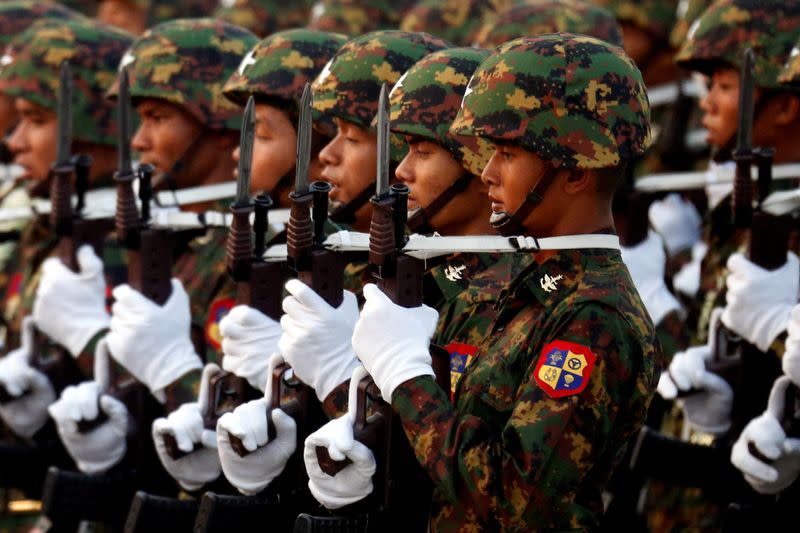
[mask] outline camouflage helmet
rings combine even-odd
[[[396,134],[413,136],[431,141],[448,150],[459,163],[471,174],[479,176],[493,152],[493,145],[486,140],[476,137],[453,135],[448,130],[456,116],[470,77],[483,59],[490,55],[487,50],[476,48],[451,48],[427,55],[408,70],[395,85],[390,94],[391,116],[391,130]]]
[[[327,63],[347,40],[343,35],[306,29],[295,29],[276,33],[258,43],[246,56],[237,70],[224,85],[223,92],[226,97],[243,106],[250,94],[292,103],[298,107],[306,83],[311,83]],[[336,131],[330,120],[320,120],[317,116],[316,127],[323,133],[330,136]]]
[[[666,41],[675,23],[678,0],[594,0],[594,4],[607,8],[620,22],[627,22],[649,33],[658,39]]]
[[[97,144],[114,145],[117,141],[116,134],[115,107],[103,97],[115,78],[117,66],[125,51],[132,43],[133,37],[124,31],[84,17],[64,20],[44,19],[36,22],[11,42],[3,59],[6,65],[0,72],[0,90],[11,96],[23,98],[56,112],[60,68],[63,61],[69,61],[73,76],[73,135],[76,140]]]
[[[218,4],[219,0],[150,0],[150,21],[153,25],[174,20],[180,18],[201,18],[211,16]]]
[[[755,3],[749,0],[719,0],[710,6],[692,25],[686,42],[675,57],[678,64],[686,68],[708,74],[721,64],[739,68],[744,48],[751,47],[755,54],[755,77],[756,85],[763,88],[780,88],[778,77],[800,35],[800,0],[765,0]]]
[[[612,14],[603,8],[578,0],[547,0],[541,2],[515,5],[501,12],[490,22],[483,27],[477,37],[476,44],[488,48],[492,48],[517,38],[563,32],[589,35],[618,46],[622,46],[622,35],[621,28]]]
[[[97,5],[97,0],[59,0],[59,3],[74,11],[87,16],[94,16]]]
[[[278,0],[220,0],[219,6],[213,13],[214,17],[247,29],[260,36],[268,36],[278,31],[305,26],[309,20],[311,5],[310,0],[302,0],[290,3]]]
[[[680,48],[686,39],[689,29],[693,23],[707,8],[712,2],[712,0],[680,0],[676,12],[676,21],[670,34],[669,39],[670,45],[674,48]]]
[[[384,30],[363,35],[346,42],[324,68],[312,85],[314,93],[314,107],[317,111],[352,122],[362,127],[369,128],[377,112],[380,89],[384,83],[391,88],[405,71],[426,54],[452,46],[445,41],[422,32],[404,32],[396,30]]]
[[[451,128],[452,133],[485,137],[497,141],[510,141],[536,154],[556,167],[589,168],[613,167],[644,152],[650,144],[649,103],[641,74],[631,59],[619,48],[592,37],[572,34],[553,34],[531,38],[521,38],[500,46],[481,64],[473,75],[458,114]]]
[[[47,2],[23,0],[0,2],[0,46],[6,46],[13,37],[22,32],[35,22],[41,18],[70,19],[82,16],[79,13],[61,5]]]
[[[148,30],[134,42],[121,61],[120,68],[127,67],[130,81],[130,94],[132,99],[151,98],[163,100],[179,106],[187,111],[208,129],[239,129],[241,121],[241,109],[222,95],[222,86],[239,65],[244,54],[257,43],[257,38],[247,30],[218,20],[206,18],[202,19],[180,19],[158,25]],[[116,81],[108,94],[115,96],[118,89]]]
[[[474,37],[484,22],[495,13],[495,8],[491,0],[423,0],[418,3],[405,15],[400,24],[400,29],[404,31],[424,31],[435,35],[461,46],[468,46],[474,41]]]

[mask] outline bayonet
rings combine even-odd
[[[754,73],[754,58],[752,49],[746,48],[743,54],[740,72],[739,99],[739,116],[737,130],[737,142],[733,156],[736,162],[736,171],[731,203],[734,227],[742,229],[749,228],[751,224],[753,211],[752,199],[753,193],[753,186],[751,178],[751,167],[754,156],[752,148]]]
[[[746,48],[743,54],[740,81],[739,108],[740,117],[737,132],[737,143],[735,149],[737,153],[746,153],[752,151],[752,134],[754,107],[754,56],[752,48]]]
[[[130,100],[128,70],[124,67],[120,73],[119,89],[117,98],[118,134],[118,172],[122,175],[132,175],[133,171],[131,161],[130,135]]]
[[[58,135],[56,165],[60,167],[70,165],[72,139],[72,76],[71,69],[68,62],[65,61],[61,63],[58,97],[58,112],[57,125]]]
[[[389,192],[390,174],[389,112],[388,93],[386,84],[383,84],[380,91],[379,104],[377,115],[377,158],[376,181],[376,196],[381,197]]]
[[[296,151],[296,162],[295,193],[300,194],[305,193],[308,189],[308,181],[311,150],[312,116],[312,110],[313,96],[310,88],[310,84],[307,83],[304,88],[300,104]]]
[[[251,178],[255,122],[254,115],[254,99],[251,95],[247,103],[244,113],[240,136],[240,154],[238,166],[238,172],[236,198],[235,202],[237,206],[248,206],[252,204],[250,188]]]

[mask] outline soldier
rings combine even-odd
[[[475,38],[478,31],[486,22],[495,16],[498,6],[490,0],[421,0],[408,11],[401,21],[399,28],[404,31],[423,31],[440,37],[459,46],[468,46],[475,42]]]
[[[294,177],[297,118],[303,87],[312,81],[346,40],[343,36],[306,29],[297,29],[277,33],[261,41],[248,53],[238,69],[226,82],[223,91],[228,98],[243,105],[251,95],[256,98],[256,123],[253,149],[251,189],[255,192],[268,192],[275,198],[277,205],[288,205],[289,177]],[[220,321],[215,331],[207,331],[207,336],[222,344],[224,354],[222,367],[249,382],[256,389],[263,390],[266,383],[268,355],[276,351],[281,325],[259,311],[244,305],[231,308],[231,313]],[[220,473],[220,461],[216,451],[176,460],[169,457],[159,435],[172,433],[182,451],[191,452],[198,441],[216,443],[215,432],[203,429],[203,412],[199,401],[185,404],[166,418],[155,420],[153,429],[160,458],[166,469],[186,490],[196,490],[201,483],[213,481]],[[254,454],[249,462],[225,471],[229,481],[243,492],[253,492],[251,483],[261,484],[265,478],[258,475],[264,463]],[[314,157],[329,136],[315,131],[312,147]],[[208,381],[220,368],[212,362],[202,377]],[[310,180],[318,179],[321,167],[317,162],[310,170]],[[334,132],[331,123],[318,122],[318,127],[330,135]],[[234,294],[233,283],[229,279],[220,294]],[[230,308],[234,303],[231,297],[215,302]],[[238,161],[240,151],[237,147],[234,157]],[[254,334],[260,342],[253,343]]]
[[[131,142],[143,162],[154,165],[163,182],[180,188],[231,180],[234,165],[230,154],[235,146],[240,124],[240,114],[237,106],[222,97],[222,86],[239,64],[243,56],[257,41],[254,35],[244,29],[213,19],[180,19],[153,27],[134,42],[120,63],[120,68],[127,68],[130,76],[130,94],[142,123]],[[170,298],[162,305],[157,305],[126,284],[115,288],[110,329],[103,342],[111,356],[152,393],[169,411],[197,397],[202,355],[211,362],[219,360],[218,345],[206,341],[205,332],[215,326],[224,313],[214,305],[216,299],[229,301],[230,295],[217,294],[225,275],[223,256],[225,228],[210,228],[206,233],[178,249],[174,262]],[[94,380],[68,389],[50,409],[63,441],[83,472],[90,473],[104,472],[121,460],[126,450],[125,436],[128,408],[102,390]],[[90,420],[97,411],[98,398],[109,419],[90,433],[79,433],[74,422],[75,412]],[[110,92],[116,94],[116,82]]]
[[[589,35],[622,47],[622,32],[613,15],[603,8],[578,0],[555,0],[546,2],[514,5],[504,10],[482,27],[476,38],[477,45],[489,48],[493,48],[505,42],[524,36],[533,36],[561,32]]]
[[[631,436],[641,424],[655,383],[657,344],[652,325],[621,260],[612,231],[610,204],[624,164],[647,147],[649,140],[648,103],[640,73],[620,49],[590,37],[562,34],[515,40],[500,47],[481,63],[471,80],[451,132],[484,137],[496,143],[496,152],[481,175],[492,199],[492,221],[510,234],[520,230],[538,236],[564,236],[565,250],[536,253],[528,267],[512,274],[512,280],[498,303],[497,316],[460,381],[452,404],[433,380],[428,347],[438,314],[430,308],[400,308],[372,285],[365,286],[366,301],[352,338],[354,351],[400,418],[418,459],[435,483],[431,531],[596,528],[603,507],[599,495]],[[311,477],[326,496],[337,490],[340,497],[362,482],[363,473],[356,469],[350,484]],[[596,91],[597,83],[613,84],[613,101]],[[572,73],[568,80],[552,85],[541,82],[560,78],[564,71]],[[584,237],[597,242],[576,243],[578,233]]]
[[[78,82],[73,127],[73,151],[90,155],[93,160],[89,179],[93,187],[110,184],[116,161],[116,127],[113,106],[104,100],[104,93],[119,60],[132,39],[128,34],[82,17],[64,21],[45,19],[36,23],[13,41],[10,61],[2,71],[2,90],[15,98],[15,106],[21,118],[8,141],[17,163],[24,169],[22,179],[38,184],[35,189],[46,190],[51,167],[56,159],[57,131],[56,98],[61,62],[68,59]],[[57,237],[48,220],[36,217],[23,231],[4,310],[11,346],[17,347],[24,334],[22,327],[31,328],[34,322],[24,318],[32,313],[37,327],[70,352],[86,375],[91,375],[93,349],[97,338],[108,326],[106,307],[106,283],[102,261],[86,246],[78,255],[81,272],[77,274],[65,268],[58,259],[45,260],[55,249]],[[5,386],[20,393],[33,385],[35,393],[0,409],[5,421],[19,434],[28,437],[41,428],[47,418],[45,410],[54,393],[46,378],[38,371],[30,368],[30,345],[23,342],[21,349],[13,352],[3,360],[6,371],[0,371]],[[123,269],[117,247],[105,247],[106,273],[112,286],[120,282]]]
[[[311,0],[305,0],[289,3],[272,0],[220,0],[219,5],[213,14],[214,17],[245,28],[262,37],[267,37],[278,31],[302,27],[306,25],[309,19],[311,8]]]
[[[140,35],[148,26],[151,0],[101,0],[97,8],[96,18],[103,22],[126,30],[135,35]]]
[[[318,0],[312,8],[309,28],[339,33],[354,37],[374,31],[396,28],[404,14],[413,4],[413,0],[400,0],[396,2],[390,2],[386,0],[370,0],[366,1],[348,0]]]

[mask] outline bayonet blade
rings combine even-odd
[[[120,77],[117,106],[119,131],[118,136],[119,143],[118,150],[118,170],[121,175],[129,175],[133,173],[131,161],[130,134],[130,102],[129,81],[127,68],[123,68],[120,73]]]
[[[390,155],[389,132],[389,114],[388,91],[386,84],[383,84],[380,91],[379,104],[377,116],[377,156],[376,195],[381,196],[385,194],[389,191],[390,176]]]
[[[312,124],[312,101],[313,97],[309,82],[305,84],[300,104],[297,139],[295,193],[302,194],[308,191],[308,178],[310,159]]]
[[[752,48],[745,48],[743,55],[740,76],[739,113],[740,113],[738,123],[736,151],[740,153],[749,152],[752,147],[752,136],[754,105],[754,54]]]
[[[251,197],[250,186],[251,180],[253,145],[254,143],[254,132],[255,120],[254,99],[251,95],[247,103],[244,113],[240,137],[240,155],[238,165],[238,172],[236,198],[236,203],[239,205],[249,204]]]
[[[58,96],[58,114],[57,119],[58,139],[56,164],[59,166],[64,165],[68,165],[71,157],[72,131],[72,76],[71,69],[68,62],[64,61],[61,65],[60,72],[60,78]]]

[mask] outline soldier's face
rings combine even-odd
[[[261,191],[269,193],[273,191],[280,179],[294,168],[295,164],[296,136],[296,130],[287,113],[273,106],[264,104],[256,104],[255,133],[253,148],[251,188],[252,192]],[[238,146],[234,151],[234,159],[238,164],[240,155],[240,150]],[[238,168],[234,173],[238,178]]]
[[[41,181],[46,179],[57,154],[57,116],[55,112],[21,98],[15,98],[15,107],[19,120],[8,140],[8,145],[14,156],[14,162],[23,168],[22,179]]]
[[[644,63],[650,54],[653,48],[653,38],[646,32],[638,26],[622,21],[621,26],[623,37],[623,48],[627,55],[641,68],[645,67]]]
[[[445,149],[435,143],[411,138],[409,142],[409,151],[396,170],[396,177],[409,187],[408,208],[413,209],[427,207],[465,172],[460,163]],[[475,216],[475,206],[465,206],[456,196],[428,221],[435,230],[443,232],[456,221]]]
[[[159,172],[168,172],[178,159],[184,156],[192,142],[202,133],[202,127],[197,120],[182,109],[164,101],[152,99],[145,99],[137,104],[136,109],[140,117],[140,126],[131,141],[133,149],[140,153],[140,162],[154,165]]]
[[[128,0],[105,0],[100,2],[97,12],[97,19],[103,22],[123,29],[135,35],[143,33],[147,26],[147,12]]]
[[[377,138],[375,133],[349,122],[336,118],[335,122],[337,127],[337,135],[319,152],[319,159],[322,165],[321,178],[331,184],[330,200],[333,206],[347,204],[357,197],[363,190],[375,182],[377,158]],[[352,226],[359,231],[368,229],[371,213],[371,204],[368,203],[356,212],[356,222]]]
[[[720,68],[713,72],[708,81],[708,93],[700,102],[700,107],[704,113],[702,120],[702,126],[708,130],[707,139],[708,143],[715,147],[722,147],[731,142],[737,129],[738,117],[739,83],[739,74],[737,70],[732,68]]]

